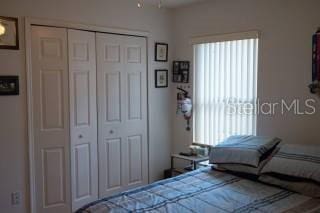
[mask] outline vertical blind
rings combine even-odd
[[[194,44],[194,107],[193,132],[194,142],[203,144],[216,145],[226,138],[232,135],[241,135],[245,134],[256,135],[256,116],[257,82],[258,37],[254,37],[250,38],[210,43]]]

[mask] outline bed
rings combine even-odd
[[[268,212],[286,212],[290,213],[311,212],[320,212],[320,200],[302,195],[276,187],[271,186],[255,181],[212,169],[207,167],[172,178],[156,182],[152,184],[129,191],[91,203],[78,210],[78,213],[126,212],[212,212],[216,213],[229,212],[255,212],[259,213]]]

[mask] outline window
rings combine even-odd
[[[204,144],[215,145],[231,135],[248,134],[256,135],[256,113],[255,113],[257,94],[257,77],[258,43],[258,32],[246,32],[248,33],[230,34],[223,36],[218,36],[193,39],[194,49],[194,107],[193,132],[194,142]]]

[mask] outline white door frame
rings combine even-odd
[[[150,38],[150,33],[145,31],[139,31],[126,29],[105,27],[101,26],[97,26],[85,24],[74,23],[60,20],[54,20],[26,17],[25,20],[25,39],[26,61],[26,70],[27,92],[28,134],[28,143],[29,171],[29,184],[30,206],[30,213],[36,213],[35,181],[35,177],[34,152],[34,137],[33,132],[34,128],[33,123],[33,110],[32,81],[32,66],[31,43],[31,29],[32,25],[44,26],[53,27],[58,27],[96,32],[109,33],[132,36],[145,37],[147,40],[147,104],[149,99],[149,86],[152,85],[148,83],[148,71],[151,70],[151,61],[151,57],[148,57],[148,50]],[[149,148],[149,107],[148,105],[147,121],[148,123],[147,131],[148,145],[148,150]],[[148,168],[149,166],[149,151],[148,153]],[[149,181],[149,176],[150,176],[148,171],[148,183]]]

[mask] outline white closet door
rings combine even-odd
[[[146,81],[147,77],[146,60],[146,39],[141,37],[133,37],[109,34],[96,33],[97,60],[98,115],[98,136],[99,158],[99,193],[100,197],[108,196],[117,192],[148,183],[148,164],[147,141],[147,85]]]
[[[74,211],[88,203],[98,199],[98,180],[97,145],[97,138],[96,83],[96,61],[95,38],[95,33],[91,32],[76,30],[68,30],[69,69],[70,95],[70,117],[71,151],[71,165],[72,199],[72,210]]]
[[[68,96],[69,92],[68,81],[67,42],[67,29],[33,26],[32,29],[32,67],[33,119],[34,129],[34,153],[36,193],[37,212],[56,213],[66,213],[71,211],[70,192],[70,160],[69,115]]]

